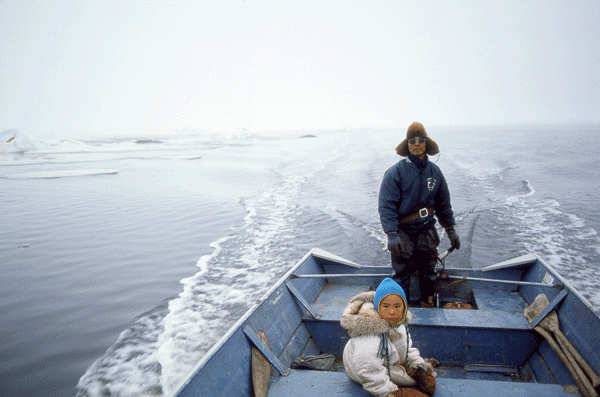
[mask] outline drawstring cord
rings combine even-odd
[[[385,358],[386,367],[387,367],[388,376],[392,376],[390,374],[389,349],[389,338],[387,333],[382,333],[381,335],[380,344],[378,352],[379,357]],[[406,344],[406,351],[404,363],[408,363],[408,351],[410,338],[410,334],[408,326],[404,324],[406,330],[407,341]],[[403,324],[398,324],[390,327],[398,329]]]
[[[388,378],[390,375],[389,356],[389,349],[388,351],[389,339],[387,333],[382,333],[381,336],[380,345],[378,353],[379,358],[380,357],[385,358],[385,362],[388,374]]]

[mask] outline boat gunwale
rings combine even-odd
[[[311,257],[316,261],[322,271],[321,274],[326,275],[328,266],[347,267],[351,278],[354,272],[373,272],[373,277],[382,278],[388,275],[381,273],[381,269],[393,269],[387,266],[364,266],[345,259],[316,247],[310,250],[299,260],[264,293],[261,298],[244,313],[203,356],[199,361],[187,374],[178,385],[168,396],[172,397],[180,394],[189,384],[193,383],[197,375],[209,362],[222,347],[232,338],[269,298],[288,282],[296,272],[304,266]],[[584,305],[587,309],[596,314],[591,303],[567,282],[562,276],[537,254],[529,253],[513,259],[481,269],[459,268],[447,268],[446,272],[457,274],[477,274],[507,271],[524,267],[528,268],[522,273],[525,274],[538,263],[542,268],[553,276],[556,281],[560,282],[569,293]],[[492,268],[498,265],[502,266]]]
[[[289,280],[291,275],[299,269],[311,256],[318,259],[334,261],[353,268],[363,268],[361,265],[325,251],[318,247],[314,247],[309,251],[299,260],[264,293],[261,298],[244,313],[202,357],[198,362],[187,374],[174,390],[166,396],[171,397],[175,396],[189,384],[193,379],[195,374],[203,368],[206,364],[223,345],[239,330],[258,309],[271,296],[282,286]]]
[[[242,328],[243,324],[257,311],[259,307],[285,283],[295,271],[299,269],[311,256],[318,258],[332,260],[323,249],[314,247],[307,253],[278,280],[274,284],[263,296],[242,315],[204,355],[200,360],[187,374],[174,390],[167,397],[172,397],[177,395],[182,390],[193,380],[195,374],[203,368],[206,364],[214,355],[233,335],[237,331]],[[349,261],[343,260],[352,266],[361,266]]]
[[[565,287],[563,288],[568,290],[570,294],[577,298],[592,312],[598,315],[595,310],[591,302],[586,298],[575,288],[561,275],[550,265],[542,258],[536,253],[532,253],[539,262]]]

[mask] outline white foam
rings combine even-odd
[[[533,196],[535,194],[535,190],[530,182],[531,181],[525,180],[524,182],[527,189],[527,193],[524,195],[527,197]]]
[[[211,244],[213,252],[198,259],[196,275],[181,279],[182,289],[177,297],[168,302],[164,317],[147,322],[147,327],[152,331],[153,337],[146,340],[136,340],[128,336],[144,331],[125,332],[104,357],[92,366],[81,379],[79,385],[83,395],[144,395],[149,392],[158,395],[169,395],[193,367],[227,330],[270,286],[273,280],[278,278],[285,269],[285,256],[291,254],[296,259],[292,246],[295,236],[293,227],[298,207],[295,198],[307,178],[296,175],[296,170],[290,170],[291,176],[281,175],[276,187],[259,196],[240,199],[246,211],[244,226],[233,229],[230,236],[224,237]],[[264,145],[259,151],[269,151],[268,145]]]
[[[199,271],[193,276],[182,280],[183,290],[176,298],[169,302],[169,314],[163,319],[164,329],[159,338],[157,355],[162,368],[161,383],[164,395],[173,392],[193,367],[224,333],[264,292],[271,284],[273,278],[278,276],[273,269],[284,268],[276,263],[279,259],[273,244],[284,241],[293,241],[292,225],[295,218],[294,211],[297,207],[292,199],[305,179],[295,176],[285,177],[280,188],[265,193],[256,199],[247,199],[242,201],[247,211],[244,227],[237,231],[235,237],[226,237],[214,244],[215,251],[210,255],[202,257],[198,262]],[[227,245],[228,253],[226,258],[219,255],[224,245]],[[257,208],[265,209],[258,213]]]
[[[177,298],[170,301],[168,305],[168,313],[162,318],[159,312],[142,315],[135,322],[133,327],[122,332],[117,341],[104,356],[95,362],[80,379],[78,387],[81,391],[80,395],[89,396],[113,395],[118,396],[152,396],[168,394],[172,383],[168,380],[173,377],[170,371],[185,373],[194,363],[196,355],[184,353],[187,351],[196,352],[198,347],[193,338],[181,338],[187,335],[212,336],[202,328],[203,316],[217,315],[217,306],[194,310],[189,303],[193,301],[196,294],[195,288],[208,270],[208,263],[221,253],[221,244],[231,237],[224,237],[211,244],[213,252],[200,258],[197,263],[199,270],[194,276],[180,280],[184,287]],[[214,296],[218,296],[219,290],[213,290]],[[210,340],[218,337],[214,335]]]
[[[77,386],[80,391],[77,396],[102,396],[106,395],[119,396],[156,396],[160,390],[159,366],[156,354],[156,342],[162,330],[161,325],[155,316],[145,315],[137,319],[132,327],[122,332],[117,341],[102,358],[98,359],[86,372],[80,379]]]
[[[589,266],[590,261],[600,252],[600,240],[597,233],[594,229],[587,227],[585,221],[576,215],[564,212],[557,201],[553,199],[538,201],[528,200],[527,194],[520,197],[513,197],[506,202],[511,204],[506,207],[515,225],[517,239],[526,251],[537,253],[546,260],[552,266],[584,296],[590,300],[597,311],[600,311],[600,297],[597,293],[597,278]]]

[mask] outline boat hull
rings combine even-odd
[[[580,395],[572,376],[553,350],[522,313],[539,294],[545,294],[558,315],[563,332],[596,373],[600,372],[600,320],[589,303],[572,288],[539,257],[530,254],[513,260],[478,270],[468,269],[446,269],[445,274],[450,277],[440,289],[440,305],[459,299],[473,306],[472,310],[410,308],[413,318],[410,328],[413,338],[423,357],[433,358],[442,364],[436,370],[439,374],[436,396],[453,395],[461,391],[462,395],[518,395],[523,396]],[[267,292],[262,299],[245,314],[201,360],[173,395],[182,396],[252,396],[252,348],[259,349],[272,366],[268,397],[288,396],[369,396],[365,391],[346,376],[340,363],[330,371],[290,370],[290,363],[298,357],[330,353],[340,359],[348,337],[339,322],[343,308],[355,294],[375,288],[383,278],[391,274],[391,268],[360,265],[318,249],[313,249]],[[271,347],[266,346],[257,335],[260,330],[267,335]],[[451,288],[453,284],[467,284],[468,288]]]

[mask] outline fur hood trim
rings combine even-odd
[[[350,337],[355,337],[367,335],[379,335],[385,333],[389,333],[395,329],[389,326],[388,322],[381,318],[375,308],[374,303],[375,291],[370,291],[361,293],[352,298],[344,310],[341,319],[341,325],[348,333]],[[408,323],[412,317],[408,310],[404,324]]]

